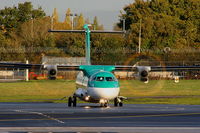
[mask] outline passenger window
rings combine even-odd
[[[114,81],[112,77],[106,77],[106,81]]]
[[[104,81],[104,77],[98,77],[97,76],[96,81]]]

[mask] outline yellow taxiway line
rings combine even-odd
[[[200,115],[200,113],[177,113],[173,114],[166,114],[150,115],[136,115],[120,116],[109,116],[103,117],[105,116],[101,117],[102,116],[96,117],[86,117],[70,118],[55,118],[53,119],[64,120],[74,120],[81,119],[79,120],[84,119],[108,119],[123,118],[137,118],[152,117],[160,117],[175,116],[181,116],[196,115]],[[7,121],[22,121],[37,120],[52,120],[52,118],[39,118],[35,119],[36,118],[32,119],[1,119],[0,122]]]

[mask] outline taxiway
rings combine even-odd
[[[78,131],[96,131],[115,132],[119,131],[126,132],[131,132],[135,131],[137,132],[144,131],[149,133],[150,131],[155,132],[165,131],[172,132],[196,132],[200,130],[200,105],[159,105],[131,104],[127,104],[122,107],[114,107],[111,105],[107,108],[102,108],[97,104],[78,104],[78,107],[67,107],[67,105],[62,103],[0,103],[0,131],[56,131]]]

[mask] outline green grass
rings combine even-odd
[[[124,103],[144,104],[185,104],[200,105],[200,81],[198,80],[182,80],[181,79],[179,83],[174,83],[174,81],[170,80],[154,80],[150,81],[147,85],[137,80],[123,80],[125,81],[120,81],[121,87],[121,94],[128,97],[141,97],[141,98],[131,99],[128,100]],[[142,98],[143,97],[150,97],[153,96],[187,96],[189,97],[177,98]]]
[[[121,89],[121,94],[127,96],[127,97],[140,96],[172,96],[195,95],[200,95],[200,81],[198,80],[180,80],[180,82],[179,83],[175,83],[171,80],[153,80],[148,83],[149,84],[144,84],[144,83],[137,80],[123,80],[125,81],[120,81]]]
[[[200,96],[200,80],[181,80],[180,83],[175,83],[171,80],[158,80],[160,81],[152,80],[147,85],[137,80],[120,80],[121,90],[121,95],[127,97],[142,97],[138,99],[132,99],[125,101],[125,103],[146,104],[196,104],[200,105],[200,97],[171,98],[145,98],[143,97],[155,96]],[[57,80],[53,81],[47,80],[39,80],[41,81],[36,81],[8,83],[0,83],[0,102],[25,102],[48,101],[53,101],[53,99],[59,99],[63,97],[72,95],[75,90],[75,80]],[[65,101],[59,101],[53,102],[63,102]],[[48,98],[50,100],[44,100]]]
[[[57,80],[53,81],[47,80],[41,80],[39,81],[20,82],[10,83],[0,83],[0,102],[13,102],[17,101],[17,102],[33,101],[40,101],[44,99],[58,99],[71,94],[75,91],[75,82],[70,80]]]

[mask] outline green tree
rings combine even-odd
[[[103,30],[103,25],[101,25],[99,24],[97,16],[95,16],[93,22],[92,26],[94,30]]]
[[[64,25],[66,25],[65,29],[71,29],[71,24],[72,26],[71,22],[71,18],[70,17],[71,11],[69,7],[66,12],[65,20],[64,21]]]
[[[56,39],[56,47],[59,49],[68,56],[78,57],[82,57],[85,56],[85,36],[81,34],[75,34],[65,33],[67,34],[63,34],[58,38],[60,39]]]
[[[58,24],[59,20],[59,16],[57,11],[57,7],[56,9],[55,7],[52,15],[54,27],[55,26]]]
[[[17,7],[16,6],[10,7],[0,10],[0,30],[4,30],[5,33],[8,34],[15,29],[19,27],[19,25],[31,19],[41,18],[45,16],[45,12],[43,11],[41,7],[40,7],[37,9],[33,9],[31,2],[26,2],[24,3],[19,3]]]
[[[85,21],[82,13],[78,16],[77,15],[76,22],[76,29],[83,29],[84,23],[85,25]]]
[[[135,0],[135,2],[129,5],[124,8],[124,13],[121,13],[120,20],[118,25],[121,29],[123,25],[123,19],[127,20],[126,21],[126,29],[130,34],[128,35],[126,43],[127,47],[135,48],[138,47],[138,38],[139,34],[140,20],[142,20],[142,50],[159,50],[162,54],[162,50],[166,47],[169,47],[173,49],[182,48],[199,48],[200,42],[199,36],[200,32],[200,0],[148,0]]]
[[[12,42],[9,43],[9,44],[14,46],[21,50],[21,54],[25,56],[24,57],[20,57],[20,60],[24,60],[24,58],[28,59],[28,60],[36,63],[40,63],[40,60],[42,56],[42,54],[53,55],[58,55],[56,54],[60,52],[56,49],[55,45],[55,41],[54,38],[48,31],[50,28],[51,22],[51,18],[49,17],[45,17],[43,18],[33,19],[28,21],[24,23],[20,26],[20,30],[15,32],[12,32],[11,35]],[[17,58],[12,58],[15,59]]]

